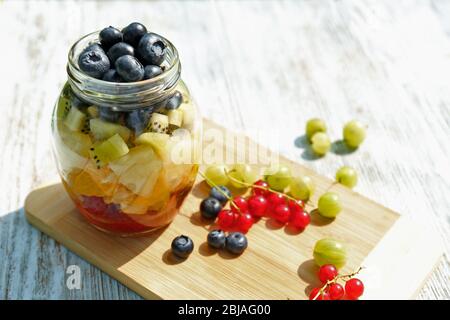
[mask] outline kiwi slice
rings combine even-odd
[[[61,95],[58,101],[57,109],[56,114],[58,119],[65,119],[68,114],[71,108],[70,99],[65,96]]]
[[[75,107],[72,107],[67,115],[67,116],[64,121],[65,124],[70,130],[75,131],[80,131],[83,127],[85,124],[86,119],[86,115]]]
[[[81,132],[85,134],[89,134],[91,133],[90,124],[90,120],[98,117],[98,108],[95,106],[90,106],[86,108],[87,117],[81,130]]]
[[[90,129],[89,120],[88,117],[84,122],[82,129],[81,127],[81,132],[88,135],[90,133]]]
[[[149,131],[160,133],[167,133],[169,129],[169,120],[168,116],[163,114],[157,113],[153,113],[150,118],[149,123],[147,129]]]
[[[107,139],[117,134],[120,135],[125,142],[130,138],[131,132],[127,127],[117,124],[104,121],[98,118],[93,119],[89,120],[90,124],[90,130],[95,138],[98,140],[102,140]]]
[[[149,145],[154,149],[157,154],[161,156],[163,153],[166,147],[167,143],[169,139],[169,135],[164,133],[150,132],[146,132],[137,137],[134,144],[139,145],[144,144]]]
[[[129,148],[125,142],[119,134],[116,134],[106,140],[91,147],[90,152],[91,158],[93,158],[96,163],[97,167],[99,168],[105,165],[110,162],[115,160],[125,155],[129,152]]]
[[[183,112],[180,110],[170,110],[167,115],[168,115],[169,123],[169,128],[171,131],[181,127],[183,119]]]

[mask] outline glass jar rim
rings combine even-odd
[[[134,109],[138,107],[146,107],[150,104],[154,104],[166,99],[172,93],[180,78],[181,66],[177,49],[169,40],[158,34],[166,46],[167,50],[166,57],[163,63],[164,68],[163,73],[150,79],[134,82],[110,82],[100,79],[94,78],[84,73],[80,68],[78,64],[78,58],[80,53],[89,45],[100,42],[98,38],[100,31],[95,31],[83,36],[72,45],[68,54],[68,58],[67,71],[69,79],[69,83],[76,95],[81,96],[82,100],[86,100],[87,102],[117,109]]]

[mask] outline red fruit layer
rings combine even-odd
[[[70,189],[65,187],[74,202],[80,213],[92,224],[105,231],[125,235],[132,235],[147,232],[164,226],[170,223],[176,215],[179,208],[188,194],[191,188],[186,188],[176,193],[172,194],[165,206],[161,211],[149,211],[145,214],[140,215],[123,213],[120,209],[120,206],[116,204],[106,204],[101,197],[95,197],[77,196],[72,193]]]
[[[81,214],[92,224],[98,227],[103,230],[108,231],[115,233],[139,233],[147,231],[153,228],[138,223],[119,210],[115,211],[111,210],[107,210],[100,212],[96,210],[91,211],[84,208],[81,204],[76,202],[75,204]]]

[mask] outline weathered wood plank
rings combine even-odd
[[[421,299],[449,298],[450,208],[450,146],[448,142],[450,135],[450,60],[449,5],[443,0],[423,1],[228,1],[131,2],[19,1],[0,1],[0,28],[4,30],[11,50],[0,50],[0,109],[2,113],[0,120],[0,167],[0,298],[135,299],[136,295],[26,224],[21,208],[26,195],[32,188],[57,177],[51,157],[49,123],[51,108],[65,77],[65,66],[68,47],[81,35],[109,24],[123,25],[132,20],[142,21],[174,41],[181,53],[184,78],[193,92],[204,115],[233,129],[240,129],[267,145],[331,178],[339,165],[346,164],[354,167],[361,173],[357,191],[401,213],[427,218],[445,242],[446,256],[420,294]],[[339,139],[343,122],[357,117],[369,124],[369,137],[359,152],[343,155],[331,153],[322,159],[312,159],[301,138],[305,121],[315,115],[326,120],[333,139]],[[83,278],[82,290],[68,290],[65,286],[65,269],[73,263],[81,267]]]

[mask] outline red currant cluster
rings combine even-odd
[[[364,286],[361,280],[353,277],[360,271],[347,275],[339,275],[336,267],[330,264],[328,264],[320,267],[318,274],[319,280],[324,284],[321,288],[317,287],[312,290],[309,297],[310,300],[340,300],[344,298],[346,299],[355,300],[359,298],[364,292]],[[339,283],[338,280],[342,280],[345,281],[345,287]]]
[[[305,210],[303,201],[293,199],[282,193],[270,189],[268,183],[261,179],[253,184],[250,196],[246,197],[240,196],[234,197],[230,202],[230,209],[224,209],[220,211],[217,217],[217,223],[222,230],[232,230],[247,233],[257,219],[264,217],[271,218],[284,225],[288,223],[298,229],[303,229],[307,227],[310,222],[310,215]]]

